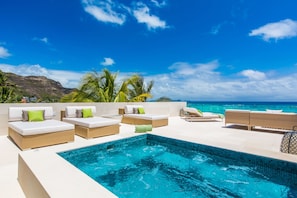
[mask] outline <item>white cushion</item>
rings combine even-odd
[[[84,109],[89,109],[89,107],[92,111],[93,115],[97,114],[96,113],[96,107],[94,106],[67,106],[65,109],[65,116],[68,118],[75,118],[76,116],[76,110],[79,109],[79,110]]]
[[[88,118],[63,118],[63,121],[68,122],[72,124],[73,124],[86,127],[89,128],[94,128],[106,126],[115,125],[120,123],[120,120],[111,119],[107,118],[97,117],[92,117]]]
[[[155,120],[168,119],[168,115],[161,115],[145,114],[126,114],[123,116],[127,117],[139,119],[148,120]]]
[[[54,115],[53,109],[54,108],[45,106],[46,107],[9,107],[8,117],[8,121],[21,121],[22,119],[22,111],[24,110],[28,111],[33,110],[45,110],[45,119],[51,119],[55,116]]]
[[[18,121],[14,122],[9,122],[9,127],[11,128],[20,134],[24,136],[49,133],[56,132],[58,132],[68,130],[72,130],[74,129],[74,125],[56,120],[44,120],[46,121],[27,122]]]
[[[136,108],[143,108],[143,106],[141,105],[126,105],[125,108],[125,114],[133,114],[133,109]]]

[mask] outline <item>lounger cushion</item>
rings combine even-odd
[[[118,120],[113,119],[98,117],[92,117],[88,118],[63,118],[63,121],[68,122],[72,124],[73,124],[86,127],[89,128],[94,128],[118,124],[121,122]]]
[[[74,125],[56,120],[43,120],[45,121],[37,122],[22,122],[24,121],[9,122],[9,127],[11,128],[20,134],[24,136],[30,135],[43,134],[47,133],[63,131],[68,130],[72,130],[74,129]]]
[[[9,108],[8,117],[8,121],[22,121],[23,119],[23,110],[25,111],[40,110],[44,110],[44,113],[45,119],[53,119],[54,115],[53,108],[51,107],[11,107]]]
[[[96,107],[94,106],[67,106],[65,109],[65,116],[68,118],[75,118],[76,116],[76,110],[89,109],[93,110],[92,111],[92,114],[95,115],[96,113]]]
[[[201,116],[202,118],[203,114],[203,113],[195,108],[185,107],[184,106],[183,111],[188,113],[192,115]]]
[[[143,108],[143,106],[141,105],[126,105],[124,109],[125,109],[125,114],[133,114],[134,112],[134,110],[132,109],[137,108],[139,111],[139,108]]]
[[[123,116],[127,117],[139,119],[148,120],[155,120],[168,119],[168,115],[160,115],[144,114],[126,114]]]

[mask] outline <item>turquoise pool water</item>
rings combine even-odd
[[[60,153],[58,154],[119,197],[173,197],[246,197],[297,197],[297,164],[278,160],[221,149],[163,137],[149,134],[139,136],[83,148]]]

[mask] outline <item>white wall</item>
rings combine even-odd
[[[188,104],[185,102],[146,102],[142,103],[6,103],[0,104],[0,135],[8,135],[8,107],[31,106],[52,106],[56,114],[55,119],[60,120],[60,111],[65,109],[66,106],[88,106],[93,105],[91,106],[96,106],[98,116],[103,115],[109,114],[114,115],[118,114],[118,109],[123,108],[127,104],[140,104],[144,106],[146,113],[157,114],[167,114],[171,116],[178,116],[181,109]]]

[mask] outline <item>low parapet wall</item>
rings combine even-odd
[[[0,136],[8,134],[8,107],[31,106],[52,106],[54,110],[55,114],[55,119],[60,120],[60,114],[61,110],[65,110],[65,106],[96,106],[97,111],[96,114],[97,116],[104,115],[118,115],[119,108],[123,108],[127,104],[140,104],[144,106],[146,113],[155,114],[167,114],[170,116],[177,116],[180,114],[180,110],[188,104],[185,102],[146,102],[142,103],[8,103],[0,104]]]

